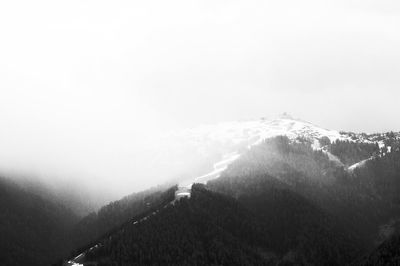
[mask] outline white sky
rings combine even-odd
[[[33,169],[40,173],[51,173],[50,168],[69,176],[91,176],[99,180],[106,180],[111,176],[126,180],[132,176],[139,163],[133,159],[140,152],[143,138],[162,130],[220,121],[242,119],[287,112],[325,127],[341,130],[368,131],[400,130],[400,74],[400,1],[358,1],[343,0],[335,1],[220,1],[216,0],[188,1],[117,1],[81,0],[59,1],[0,1],[0,166]],[[134,184],[141,188],[151,183],[134,177]]]

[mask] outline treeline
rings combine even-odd
[[[291,141],[285,136],[279,136],[275,138],[267,139],[259,145],[253,147],[230,166],[221,176],[250,176],[262,174],[268,174],[277,177],[285,177],[287,182],[302,182],[305,180],[298,180],[307,175],[307,182],[311,181],[319,183],[329,182],[335,172],[340,170],[336,165],[336,163],[331,161],[327,155],[322,151],[314,151],[307,142],[295,142]]]
[[[371,157],[380,153],[380,149],[378,143],[363,143],[337,140],[328,146],[331,153],[339,158],[345,165],[349,166]]]

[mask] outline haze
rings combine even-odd
[[[150,174],[140,166],[148,158],[141,156],[155,137],[166,131],[223,121],[249,119],[286,112],[327,128],[368,132],[400,130],[399,110],[400,86],[400,4],[395,1],[274,1],[48,1],[2,1],[0,7],[0,169],[40,177],[56,183],[61,181],[82,184],[91,188],[107,189],[118,195],[143,189],[165,181],[166,176]]]

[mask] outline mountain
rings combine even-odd
[[[44,199],[39,195],[27,190],[10,180],[2,177],[0,180],[0,253],[0,265],[49,265],[59,258],[67,255],[72,246],[64,241],[67,239],[67,234],[79,218],[71,211],[62,205],[55,200]]]
[[[346,256],[352,252],[345,236],[336,235],[338,228],[329,221],[325,214],[304,200],[289,193],[283,193],[275,200],[275,204],[288,204],[292,209],[282,210],[289,216],[285,218],[297,218],[291,211],[299,207],[298,215],[306,210],[308,222],[304,219],[296,225],[300,227],[293,232],[292,238],[276,238],[277,228],[265,219],[246,208],[235,199],[208,190],[202,185],[193,185],[191,199],[184,198],[159,210],[156,215],[149,216],[146,220],[139,223],[130,223],[117,233],[98,242],[95,247],[86,253],[84,259],[78,262],[84,265],[92,263],[126,265],[254,265],[289,264],[294,260],[305,263],[312,261],[321,265],[340,264],[346,261]],[[286,239],[293,243],[285,243]],[[341,254],[342,258],[336,255]]]
[[[279,117],[271,119],[263,118],[257,120],[226,122],[213,125],[206,125],[170,133],[161,137],[159,142],[155,140],[153,149],[157,149],[154,161],[166,167],[179,168],[182,178],[178,181],[189,184],[194,181],[203,183],[219,175],[231,163],[237,159],[250,148],[261,143],[266,139],[278,136],[287,136],[290,140],[303,139],[310,143],[314,149],[318,149],[327,153],[331,160],[348,167],[367,159],[376,153],[399,149],[395,140],[400,138],[400,133],[367,134],[363,133],[343,132],[325,129],[303,120],[293,118],[286,114]],[[348,150],[344,151],[345,146]]]
[[[150,163],[162,165],[157,171],[176,167],[181,173],[176,185],[161,186],[133,194],[108,204],[81,219],[43,189],[30,190],[7,181],[0,182],[0,209],[2,217],[0,227],[4,236],[1,241],[2,250],[0,264],[5,265],[48,265],[62,258],[62,265],[224,265],[342,265],[364,261],[397,234],[400,227],[400,134],[395,132],[372,134],[345,132],[324,129],[305,121],[287,115],[277,118],[225,123],[175,132],[164,136],[160,142],[154,141],[152,148],[159,151]],[[398,245],[394,241],[389,247]]]
[[[174,198],[174,190],[164,186],[155,187],[142,192],[134,193],[119,200],[102,207],[98,211],[81,218],[72,210],[63,205],[59,197],[54,196],[47,186],[41,183],[33,184],[32,180],[26,184],[20,180],[17,182],[7,178],[0,177],[0,265],[51,265],[81,249],[85,249],[93,241],[112,232],[134,216],[141,215]]]
[[[400,153],[394,152],[387,153],[372,143],[341,140],[331,143],[321,138],[321,148],[316,148],[314,139],[301,137],[289,139],[286,135],[267,139],[245,151],[222,172],[219,177],[209,181],[206,186],[192,185],[189,199],[184,197],[155,211],[144,219],[136,220],[119,229],[117,233],[94,242],[92,247],[78,257],[79,264],[102,263],[107,265],[114,261],[118,265],[130,264],[147,265],[151,263],[158,265],[210,264],[233,265],[295,265],[299,264],[320,265],[342,265],[356,260],[373,249],[379,237],[381,227],[399,215],[397,195],[400,188],[397,184],[400,162],[397,158]],[[339,164],[331,158],[330,150],[336,150],[331,147],[338,144],[350,147],[336,152],[338,157],[347,156],[349,151],[358,150],[354,157],[362,154],[370,159],[363,166],[350,171],[345,164]],[[237,222],[232,224],[226,221]]]
[[[182,182],[187,178],[190,183],[193,178],[205,179],[201,182],[213,177],[225,169],[227,165],[236,159],[251,146],[259,144],[265,139],[276,136],[285,135],[292,139],[300,137],[317,140],[323,137],[327,137],[332,141],[339,139],[351,139],[348,135],[342,134],[336,131],[324,129],[302,120],[290,118],[287,115],[273,119],[268,119],[264,118],[256,120],[227,122],[211,125],[204,125],[193,128],[171,132],[163,135],[149,144],[148,150],[151,155],[150,162],[166,173],[170,173],[172,177],[181,176],[179,181]]]
[[[134,193],[119,200],[112,202],[101,208],[96,212],[91,213],[79,221],[73,228],[70,233],[75,247],[80,248],[77,250],[84,249],[88,245],[99,238],[110,233],[123,225],[134,217],[142,215],[152,210],[164,205],[174,199],[175,186],[171,187],[163,186],[159,186],[142,192]]]
[[[260,247],[268,245],[268,240],[262,227],[251,213],[241,207],[232,199],[208,191],[201,186],[193,186],[192,195],[189,201],[185,198],[172,204],[167,205],[159,210],[157,215],[150,216],[144,221],[137,223],[131,223],[113,236],[98,243],[96,248],[86,254],[87,262],[98,262],[108,265],[114,263],[118,265],[179,265],[210,265],[214,264],[233,265],[259,264],[263,262],[263,257],[269,255],[261,250],[257,251],[252,247],[257,243]],[[231,256],[231,252],[235,252],[236,256]]]

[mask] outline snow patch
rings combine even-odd
[[[369,158],[367,159],[366,159],[354,164],[349,167],[348,166],[348,171],[352,172],[355,169],[359,167],[363,167],[361,166],[365,165],[366,162],[372,159],[373,158]]]

